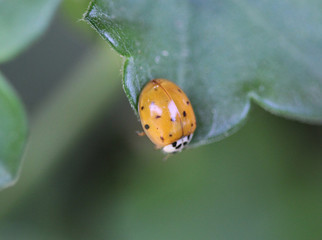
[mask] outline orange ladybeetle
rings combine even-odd
[[[156,146],[159,150],[161,148],[166,153],[180,152],[190,141],[196,128],[196,118],[190,101],[184,92],[177,85],[170,81],[165,79],[154,79],[148,83],[143,89],[139,97],[138,108],[142,126],[146,134],[149,138]]]

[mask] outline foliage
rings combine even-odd
[[[0,63],[10,60],[25,49],[43,33],[47,28],[60,0],[34,0],[30,1],[20,0],[0,0]],[[0,72],[0,189],[12,184],[16,180],[21,163],[21,158],[27,138],[27,128],[25,112],[19,98],[6,81]]]
[[[318,0],[288,2],[270,1],[256,1],[250,0],[241,2],[219,1],[179,1],[120,0],[116,1],[106,0],[94,0],[84,17],[113,48],[127,59],[124,68],[124,89],[134,110],[137,111],[137,100],[143,86],[152,78],[167,78],[177,83],[186,92],[194,107],[197,117],[197,129],[192,143],[196,145],[223,138],[236,130],[244,120],[249,112],[251,99],[267,110],[278,115],[310,123],[322,123],[322,69],[319,65],[322,61],[322,23],[321,18],[322,6]]]
[[[27,127],[26,116],[22,105],[12,88],[8,84],[5,79],[1,74],[0,77],[0,117],[1,121],[0,128],[0,189],[4,188],[11,184],[16,180],[21,163],[21,155],[24,148],[27,135]]]

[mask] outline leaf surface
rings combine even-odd
[[[147,0],[93,0],[84,17],[113,48],[126,58],[124,66],[124,89],[136,114],[138,97],[144,85],[150,80],[156,78],[166,78],[178,84],[190,98],[196,114],[198,126],[192,143],[196,145],[220,139],[237,130],[247,118],[252,100],[267,110],[278,115],[308,123],[322,124],[322,2],[318,0],[309,0],[304,2],[300,0],[274,1],[262,0],[230,1],[192,0],[188,1],[162,0],[151,1]]]
[[[0,63],[11,59],[32,43],[48,26],[53,15],[59,4],[60,0],[0,0]]]
[[[21,103],[17,96],[13,90],[8,84],[3,76],[0,73],[0,189],[4,188],[14,183],[18,175],[21,163],[22,152],[23,152],[27,136],[27,122],[25,112]]]

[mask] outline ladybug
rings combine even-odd
[[[171,153],[180,152],[191,140],[196,127],[196,118],[190,101],[182,89],[172,82],[166,79],[154,79],[146,84],[140,95],[138,105],[138,110],[143,128],[145,133],[156,146],[157,149],[162,149],[166,153]]]

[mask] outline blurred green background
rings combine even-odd
[[[254,105],[246,125],[234,135],[222,141],[183,152],[163,161],[164,155],[154,149],[148,139],[138,137],[135,132],[141,128],[127,100],[121,86],[121,59],[86,23],[77,21],[88,5],[72,11],[73,1],[68,1],[60,9],[46,34],[35,44],[16,59],[1,66],[1,70],[12,82],[26,106],[30,120],[30,137],[20,178],[16,185],[0,192],[0,239],[118,239],[123,240],[150,239],[215,239],[221,240],[248,239],[260,240],[272,239],[313,240],[322,239],[322,128],[298,123],[273,116]]]

